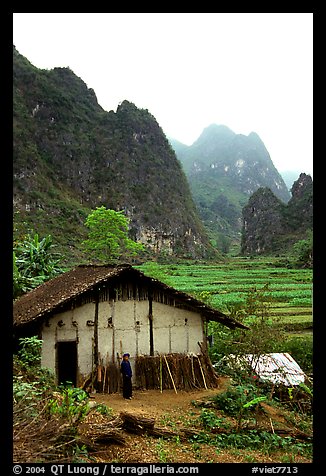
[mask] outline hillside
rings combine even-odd
[[[241,213],[243,206],[247,203],[249,196],[261,187],[269,187],[281,201],[287,202],[290,196],[283,179],[274,166],[267,150],[259,136],[253,132],[247,136],[235,133],[230,129],[223,125],[212,124],[204,130],[198,139],[190,146],[185,146],[172,139],[170,141],[187,175],[192,193],[202,219],[209,231],[211,238],[219,240],[223,235],[239,241],[242,222]]]
[[[14,202],[15,216],[15,236],[21,235],[31,228],[42,235],[51,233],[68,260],[81,260],[80,243],[85,236],[84,220],[91,209],[101,205],[118,210],[124,210],[130,219],[131,237],[145,243],[152,251],[191,257],[204,257],[211,248],[195,207],[186,178],[172,148],[156,120],[147,110],[139,109],[132,103],[124,100],[115,111],[106,112],[99,106],[94,92],[68,68],[55,68],[51,70],[41,70],[35,67],[14,48],[13,62],[14,150]]]
[[[289,191],[291,190],[293,184],[297,179],[299,176],[301,172],[300,170],[283,170],[285,171],[280,171],[280,173]]]
[[[283,251],[291,246],[294,242],[304,238],[307,230],[312,230],[313,226],[313,184],[311,176],[301,173],[298,179],[293,185],[291,189],[292,196],[288,204],[284,204],[269,188],[260,188],[252,195],[243,210],[243,224],[241,248],[242,254],[260,254],[273,253]]]

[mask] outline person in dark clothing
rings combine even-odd
[[[131,399],[132,397],[132,384],[131,380],[132,376],[132,371],[131,366],[129,360],[130,354],[126,352],[123,356],[123,359],[121,363],[121,367],[120,370],[122,374],[123,380],[123,398],[127,399]]]

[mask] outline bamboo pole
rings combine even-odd
[[[97,384],[101,384],[102,382],[102,361],[100,352],[98,352],[97,373]],[[100,390],[100,386],[99,385],[98,390]]]
[[[102,366],[100,365],[98,365],[97,370],[97,382],[100,383],[102,382]]]
[[[104,393],[105,389],[106,377],[107,373],[108,357],[108,352],[106,355],[105,369],[104,372],[104,376],[102,389],[102,393]]]
[[[191,364],[192,372],[193,382],[195,386],[196,384],[196,383],[194,371],[193,356],[192,354],[191,356]]]
[[[160,354],[160,391],[162,394],[163,388],[163,380],[162,376],[163,378],[162,371],[162,357]]]
[[[274,428],[273,425],[272,420],[273,419],[269,418],[270,419],[270,423],[273,434],[275,434]]]
[[[205,378],[201,363],[200,358],[199,356],[198,359],[201,372],[203,379],[204,385],[206,390],[208,390],[208,387],[207,387]]]
[[[165,355],[162,356],[164,357],[167,367],[170,377],[171,378],[175,393],[177,394],[177,390],[175,384],[170,370],[169,365],[168,363]]]

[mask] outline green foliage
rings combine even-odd
[[[157,443],[156,446],[156,450],[159,458],[159,462],[162,463],[167,463],[168,461],[168,451],[165,447],[165,443],[163,438],[159,438]]]
[[[28,338],[23,338],[19,339],[19,349],[13,360],[14,367],[13,386],[13,398],[14,404],[19,410],[19,415],[27,418],[34,417],[38,414],[40,405],[55,388],[55,381],[53,373],[49,369],[40,367],[40,356],[42,341],[35,336]]]
[[[313,235],[312,230],[307,230],[307,238],[298,241],[293,245],[292,252],[294,260],[294,266],[301,268],[312,268],[313,258]]]
[[[22,380],[22,376],[15,378],[13,384],[13,394],[14,402],[18,402],[22,400],[27,403],[35,403],[38,398],[43,395],[43,389],[38,385],[38,381],[31,382],[27,382]]]
[[[218,417],[214,411],[203,408],[199,417],[199,418],[205,429],[211,430],[214,429],[218,428],[229,429],[231,426],[229,422],[224,418]]]
[[[224,411],[227,415],[235,417],[239,416],[240,412],[242,415],[249,414],[255,408],[256,404],[261,401],[266,399],[266,397],[257,397],[257,389],[255,386],[247,384],[248,385],[243,385],[231,386],[224,392],[218,394],[211,399],[217,404],[218,408]]]
[[[213,430],[219,426],[205,426],[206,431],[202,431],[190,438],[190,441],[194,450],[200,451],[201,444],[208,444],[216,447],[220,449],[244,449],[259,450],[268,455],[274,452],[281,450],[292,453],[290,455],[303,455],[307,457],[311,457],[312,451],[312,444],[310,441],[303,443],[292,437],[282,437],[277,434],[262,430],[248,429],[237,431],[231,431],[228,425],[225,432],[221,431],[221,425],[217,434],[213,434],[207,431]]]
[[[92,211],[87,218],[85,224],[89,231],[88,238],[84,243],[85,250],[92,257],[100,261],[108,263],[115,262],[123,257],[125,259],[137,255],[144,249],[143,245],[132,240],[128,236],[128,225],[129,221],[122,211],[117,212],[102,206]]]
[[[262,396],[260,397],[256,397],[251,400],[243,405],[243,409],[247,409],[253,407],[258,403],[267,399],[267,397],[266,396]]]
[[[53,236],[65,257],[65,263],[72,267],[84,259],[81,244],[86,238],[85,219],[84,214],[101,205],[116,210],[126,206],[132,215],[134,232],[130,231],[130,238],[135,239],[135,234],[142,228],[172,234],[181,244],[180,255],[203,256],[210,247],[207,236],[197,212],[182,168],[157,121],[146,109],[140,109],[128,101],[123,101],[115,111],[105,112],[98,103],[94,92],[68,68],[55,68],[51,70],[41,70],[31,65],[26,58],[14,50],[13,67],[13,82],[14,188],[15,200],[19,205],[21,217],[15,216],[15,222],[24,220],[28,227]],[[192,236],[185,234],[191,228]]]
[[[59,398],[53,398],[49,401],[48,405],[48,409],[51,414],[59,416],[68,420],[70,424],[75,424],[80,421],[86,416],[90,409],[88,401],[88,395],[85,391],[81,389],[68,386],[61,386],[59,387],[61,395]]]
[[[241,449],[259,449],[266,454],[269,454],[275,451],[282,449],[286,451],[291,451],[291,453],[309,456],[311,455],[312,447],[311,443],[298,443],[293,437],[282,437],[278,435],[264,431],[246,430],[245,432],[225,434],[221,435],[216,435],[214,442],[214,444],[222,448],[229,448],[231,447]]]
[[[210,353],[214,361],[220,360],[224,355],[233,354],[253,354],[258,355],[273,352],[277,345],[284,340],[284,333],[279,327],[275,326],[275,318],[271,320],[270,313],[270,308],[272,304],[272,298],[270,294],[268,285],[265,285],[261,288],[252,288],[245,296],[243,305],[237,303],[228,305],[229,316],[249,326],[250,330],[245,330],[241,329],[231,330],[226,329],[219,324],[211,325],[214,337],[214,344],[210,349]]]
[[[299,385],[300,388],[305,392],[312,398],[313,398],[313,389],[308,387],[307,385],[302,382],[300,382]]]
[[[18,351],[18,355],[20,360],[24,366],[32,366],[39,365],[41,360],[41,356],[42,342],[44,342],[36,337],[38,336],[33,336],[31,337],[19,338],[19,345],[20,347]]]
[[[94,410],[102,415],[106,415],[108,416],[112,415],[113,409],[104,404],[97,404]]]
[[[146,263],[138,268],[149,276],[156,278],[179,290],[190,294],[210,306],[228,314],[240,321],[247,323],[252,331],[232,330],[217,322],[208,322],[208,335],[213,336],[213,342],[208,350],[213,363],[219,362],[222,357],[231,353],[250,353],[250,347],[267,352],[289,352],[306,372],[312,372],[312,334],[308,332],[299,337],[292,337],[290,331],[312,326],[312,269],[290,269],[282,263],[282,258],[268,257],[251,259],[236,257],[222,263],[175,262],[171,264],[160,265],[156,263]],[[238,381],[239,369],[234,371],[234,378]],[[262,334],[256,333],[262,321]]]
[[[16,242],[14,246],[13,259],[13,294],[15,298],[63,272],[59,266],[60,258],[53,251],[53,245],[52,238],[49,234],[41,240],[36,232],[34,236],[28,235],[20,242]]]
[[[291,337],[286,340],[282,346],[283,352],[288,352],[295,359],[302,369],[307,373],[313,372],[313,341],[312,336],[307,336],[305,337]]]
[[[88,450],[86,445],[81,445],[83,446],[76,445],[74,449],[73,450],[73,456],[72,463],[89,463],[90,460]]]

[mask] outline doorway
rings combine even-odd
[[[65,384],[70,381],[74,387],[77,383],[77,341],[62,341],[57,343],[57,370],[58,384]]]

